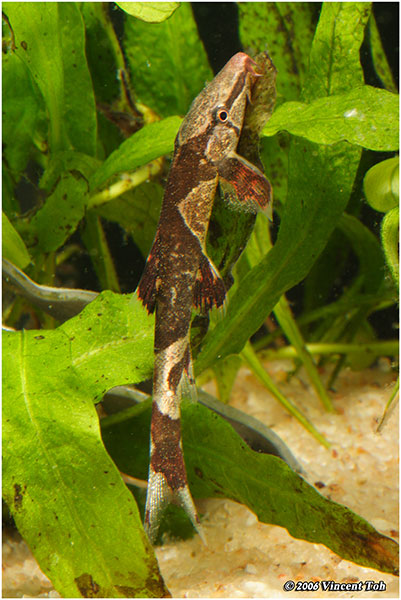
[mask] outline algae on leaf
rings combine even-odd
[[[168,19],[179,6],[179,2],[117,2],[116,4],[123,10],[132,16],[144,21],[152,23],[158,23]]]
[[[284,292],[295,285],[305,277],[326,245],[350,197],[361,153],[360,149],[345,142],[329,145],[318,145],[299,138],[292,138],[289,157],[288,192],[277,240],[270,252],[246,275],[238,288],[230,295],[226,317],[208,332],[201,352],[194,367],[198,373],[211,366],[216,360],[241,350],[250,336],[256,332]],[[369,8],[362,3],[325,3],[323,7],[311,49],[310,67],[303,88],[303,98],[310,102],[319,97],[351,90],[354,83],[363,81],[362,69],[359,59],[359,49],[363,39],[365,26],[369,15]],[[342,26],[344,20],[350,21],[352,28],[349,24]],[[322,59],[322,46],[325,50]]]
[[[103,293],[77,316],[55,330],[7,332],[3,335],[3,366],[8,375],[3,385],[3,439],[6,450],[3,465],[3,494],[19,529],[34,553],[42,570],[49,576],[59,593],[67,597],[159,597],[168,594],[159,573],[153,550],[143,529],[135,501],[123,482],[113,462],[105,450],[100,437],[99,422],[94,405],[111,386],[138,381],[148,376],[152,367],[153,321],[135,298]]]
[[[85,33],[81,14],[76,3],[60,3],[38,2],[31,3],[9,2],[3,4],[3,11],[7,16],[16,37],[16,55],[26,66],[44,98],[50,121],[49,144],[51,151],[67,150],[72,147],[79,151],[94,155],[96,148],[96,118],[95,103],[91,80],[85,57]]]
[[[148,106],[160,116],[185,115],[192,101],[202,89],[207,81],[213,78],[202,43],[199,38],[197,27],[193,17],[190,3],[182,2],[172,15],[161,23],[148,24],[133,18],[126,19],[125,28],[126,52],[128,65],[135,80],[135,91],[140,101]]]
[[[203,498],[211,497],[232,499],[249,507],[261,522],[273,524],[286,528],[293,537],[325,545],[343,558],[364,566],[395,574],[398,572],[398,544],[375,530],[368,522],[347,508],[324,497],[295,472],[282,460],[274,456],[253,451],[221,417],[200,404],[184,403],[182,409],[183,443],[190,487],[194,497]],[[104,419],[102,423],[102,437],[109,452],[121,470],[135,477],[142,478],[147,475],[148,456],[144,449],[144,441],[148,436],[151,410],[150,401]],[[133,431],[138,432],[134,440],[129,440]]]
[[[174,146],[174,140],[178,131],[181,121],[180,117],[174,116],[148,125],[144,127],[125,141],[105,160],[103,164],[93,175],[90,181],[90,186],[92,190],[102,185],[114,175],[127,171],[132,171],[141,166],[159,157],[172,151]]]
[[[266,125],[262,134],[270,136],[282,130],[320,144],[332,144],[345,140],[352,144],[376,151],[388,151],[397,150],[399,146],[399,104],[398,95],[369,86],[362,86],[341,95],[333,95],[323,98],[319,98],[308,104],[297,102],[288,102],[280,106]]]

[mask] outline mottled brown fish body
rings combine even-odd
[[[205,252],[205,242],[209,220],[218,183],[233,187],[227,192],[232,195],[238,188],[245,197],[238,200],[245,209],[265,208],[271,198],[269,183],[260,171],[235,153],[242,127],[246,105],[255,76],[254,63],[245,53],[237,53],[195,99],[177,134],[175,150],[166,188],[156,235],[138,290],[138,295],[150,313],[156,310],[155,338],[155,357],[149,477],[145,517],[145,526],[152,540],[156,537],[162,511],[166,502],[175,501],[185,509],[196,528],[200,531],[199,520],[188,486],[182,450],[180,426],[180,391],[184,376],[193,384],[189,338],[192,306],[201,307],[205,310],[223,305],[225,297],[224,284]],[[258,189],[259,198],[251,191],[254,187]],[[248,177],[251,183],[248,189],[244,183]]]

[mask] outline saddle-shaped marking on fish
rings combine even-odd
[[[236,54],[194,100],[177,134],[174,155],[166,187],[157,231],[137,293],[149,312],[156,311],[154,352],[155,352],[148,489],[145,513],[145,527],[151,540],[155,540],[163,508],[173,500],[185,509],[196,529],[200,532],[199,519],[188,486],[182,449],[180,421],[180,389],[185,379],[193,383],[189,337],[192,307],[208,309],[222,306],[226,295],[224,283],[205,251],[206,235],[216,189],[219,182],[225,198],[237,208],[254,212],[258,209],[271,216],[272,189],[262,172],[235,152],[241,132],[247,102],[251,97],[251,88],[258,74],[254,70],[254,61],[243,52]]]

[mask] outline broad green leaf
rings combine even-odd
[[[15,264],[22,269],[26,267],[30,263],[31,259],[28,251],[22,239],[9,220],[6,214],[3,211],[2,216],[2,256]]]
[[[198,374],[213,364],[216,360],[241,350],[251,335],[256,332],[284,292],[304,278],[325,246],[350,197],[361,151],[345,142],[338,143],[331,146],[320,146],[299,138],[293,138],[289,156],[289,171],[288,194],[276,243],[270,252],[245,277],[238,288],[229,295],[226,317],[207,333],[202,350],[195,363],[195,369]],[[311,62],[317,63],[317,50],[325,48],[324,53],[343,58],[343,47],[348,47],[353,58],[336,65],[321,74],[324,80],[316,79],[315,68],[305,84],[306,96],[310,101],[325,89],[336,93],[337,78],[343,68],[345,80],[349,69],[355,70],[361,76],[362,70],[355,53],[355,43],[362,43],[365,22],[360,17],[360,6],[355,4],[352,12],[346,2],[343,7],[346,14],[358,27],[350,32],[349,26],[337,30],[337,21],[342,22],[341,6],[334,11],[328,4],[324,4],[311,52]],[[335,30],[336,35],[329,40],[333,46],[328,53],[327,32]],[[349,76],[350,81],[357,78]]]
[[[225,403],[229,401],[231,392],[238,372],[242,364],[242,360],[240,356],[232,355],[221,361],[217,361],[213,368],[213,374],[216,381],[218,392],[218,396],[221,401]]]
[[[164,21],[169,18],[180,5],[178,2],[117,2],[116,4],[123,10],[130,15],[146,22],[155,23],[159,23]]]
[[[88,197],[88,181],[91,175],[99,165],[99,161],[88,155],[71,150],[55,153],[41,179],[40,187],[50,194],[46,199],[44,204],[28,222],[22,222],[17,225],[27,245],[37,252],[49,252],[57,250],[74,232],[84,215]]]
[[[85,206],[87,199],[88,186],[86,181],[79,175],[70,172],[66,172],[61,176],[58,184],[55,190],[47,199],[44,205],[34,216],[30,222],[29,234],[30,238],[26,242],[35,246],[35,252],[49,252],[57,250],[73,233],[84,215]]]
[[[3,492],[19,530],[31,548],[43,571],[49,576],[59,593],[67,597],[158,597],[166,595],[151,546],[142,528],[136,504],[103,446],[100,437],[98,418],[93,405],[112,386],[141,380],[149,375],[152,367],[153,322],[135,297],[117,295],[105,291],[77,316],[55,330],[27,331],[3,334],[3,368],[6,375],[3,381],[3,439],[6,452],[3,464]]]
[[[92,82],[86,58],[86,50],[85,27],[78,3],[70,2],[62,2],[58,4],[60,36],[63,64],[64,86],[63,116],[65,120],[67,133],[71,144],[74,149],[92,156],[96,155],[96,145],[97,125],[96,108]]]
[[[365,33],[365,27],[369,19],[371,7],[371,2],[327,2],[322,4],[321,13],[311,51],[308,74],[302,92],[302,100],[308,102],[330,95],[348,93],[353,89],[364,85],[364,77],[360,62],[360,47],[363,41]]]
[[[50,148],[53,152],[73,147],[80,151],[93,154],[95,150],[96,120],[95,107],[91,81],[85,58],[85,34],[81,15],[76,3],[51,3],[47,2],[17,3],[8,2],[3,4],[3,10],[7,15],[13,29],[16,41],[16,54],[25,64],[43,96],[50,117]]]
[[[119,83],[116,75],[116,71],[118,67],[115,44],[118,44],[110,19],[110,9],[113,10],[112,6],[108,3],[92,2],[82,2],[80,5],[80,10],[85,23],[86,54],[97,102],[112,103],[119,94]]]
[[[313,36],[313,19],[316,9],[311,3],[303,2],[244,2],[238,4],[239,12],[239,26],[240,36],[243,46],[248,49],[251,55],[267,50],[278,71],[277,86],[278,96],[285,100],[297,100],[307,71],[309,55]]]
[[[126,54],[137,96],[139,100],[163,117],[186,113],[193,99],[197,96],[208,80],[212,80],[212,73],[208,64],[206,54],[200,39],[189,2],[183,2],[171,17],[162,23],[151,24],[128,18],[125,23]]]
[[[63,61],[60,43],[60,35],[58,17],[58,3],[38,2],[28,4],[7,2],[3,4],[3,10],[7,15],[14,32],[16,41],[16,54],[25,64],[29,70],[32,77],[43,95],[50,119],[50,149],[54,151],[68,148],[68,143],[63,116],[64,89],[63,72]]]
[[[386,212],[397,206],[399,202],[399,157],[393,157],[375,165],[366,173],[363,185],[366,198],[370,206],[374,209],[381,212]]]
[[[3,127],[2,131],[3,137],[3,152],[7,165],[17,180],[25,168],[33,149],[33,139],[40,103],[39,94],[33,89],[31,78],[25,65],[12,53],[3,55],[2,65],[3,99],[2,109],[3,115]]]
[[[161,121],[150,124],[144,127],[125,141],[110,155],[99,169],[94,174],[90,182],[90,186],[92,190],[102,185],[112,176],[125,171],[132,171],[141,166],[159,157],[169,153],[174,149],[174,141],[182,120],[178,117],[170,117]]]
[[[278,71],[277,84],[277,103],[278,107],[284,100],[299,100],[300,92],[307,70],[313,35],[315,17],[318,13],[319,8],[317,4],[302,2],[276,2],[272,3],[258,2],[245,2],[238,3],[240,36],[243,46],[251,56],[267,50]],[[288,161],[289,143],[288,136],[282,135],[278,138],[270,139],[262,137],[261,142],[260,155],[265,168],[265,172],[273,187],[275,209],[285,202],[288,180]]]
[[[282,130],[320,144],[332,144],[343,140],[375,151],[389,151],[399,149],[399,100],[398,95],[370,86],[363,86],[341,95],[335,95],[315,100],[310,104],[305,104],[298,102],[289,102],[280,106],[266,125],[263,131],[264,135],[271,136]]]
[[[398,290],[399,284],[399,207],[397,206],[390,210],[383,218],[381,230],[381,238],[386,261],[392,275],[394,282]]]
[[[190,486],[194,497],[226,497],[249,507],[258,517],[260,521],[285,527],[293,537],[325,545],[343,558],[364,566],[396,574],[398,570],[398,544],[376,531],[370,524],[347,508],[324,497],[277,457],[252,451],[227,423],[200,404],[183,403],[182,411],[183,444]],[[148,457],[144,448],[149,429],[150,413],[150,403],[144,403],[139,406],[109,417],[102,422],[102,435],[107,449],[121,470],[139,478],[146,477]]]
[[[155,182],[145,182],[145,183],[115,200],[105,204],[96,209],[97,214],[111,221],[119,223],[125,231],[131,234],[133,239],[145,258],[149,253],[154,237],[158,222],[163,194],[163,189],[161,185]]]
[[[81,177],[87,181],[102,163],[92,156],[72,150],[68,150],[53,154],[49,163],[40,180],[40,188],[47,192],[51,191],[56,186],[61,174],[68,172],[74,173],[77,178]]]

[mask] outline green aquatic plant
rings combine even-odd
[[[94,301],[62,322],[19,294],[4,306],[3,318],[9,330],[3,333],[3,494],[18,528],[60,594],[75,597],[158,597],[168,595],[152,548],[143,530],[137,503],[118,471],[143,479],[147,477],[149,400],[99,421],[95,406],[112,387],[140,383],[152,376],[153,321],[133,295],[124,295],[116,257],[106,234],[107,224],[117,222],[145,260],[156,229],[166,171],[162,157],[171,153],[182,116],[212,73],[189,3],[121,3],[121,9],[101,3],[3,3],[3,256],[42,286],[52,286],[55,275],[85,248],[102,291]],[[369,364],[380,356],[397,356],[397,339],[378,339],[369,318],[396,304],[397,267],[393,257],[396,207],[386,205],[382,229],[383,252],[379,239],[360,218],[363,210],[362,178],[367,171],[366,160],[380,162],[375,152],[398,152],[398,98],[368,3],[323,3],[317,24],[311,3],[240,3],[239,32],[243,46],[254,55],[267,47],[278,70],[276,110],[261,132],[261,159],[275,192],[274,234],[260,217],[244,236],[245,225],[234,212],[216,205],[208,243],[221,268],[229,248],[234,277],[225,314],[201,322],[194,349],[196,375],[215,374],[226,399],[241,361],[246,361],[276,396],[292,409],[261,365],[261,350],[273,360],[286,354],[305,367],[324,410],[333,408],[328,388],[318,374],[319,363],[334,364],[330,385],[343,364]],[[202,406],[183,403],[183,438],[193,497],[229,497],[250,507],[261,521],[286,527],[292,535],[330,548],[348,560],[394,574],[398,570],[397,544],[346,508],[323,497],[278,457],[252,451],[225,421]],[[386,89],[365,85],[359,51],[369,28],[371,56]],[[302,310],[292,306],[285,294],[302,281]],[[295,406],[295,412],[322,444],[329,444]],[[278,326],[272,331],[260,330],[273,310]],[[284,334],[291,344],[278,350],[270,343]],[[366,197],[370,194],[372,174],[365,177]],[[21,327],[28,313],[35,328]],[[346,266],[353,258],[354,272],[349,276]],[[135,275],[138,281],[143,262],[139,261]],[[334,294],[338,279],[347,282]],[[392,172],[388,190],[394,189]]]

